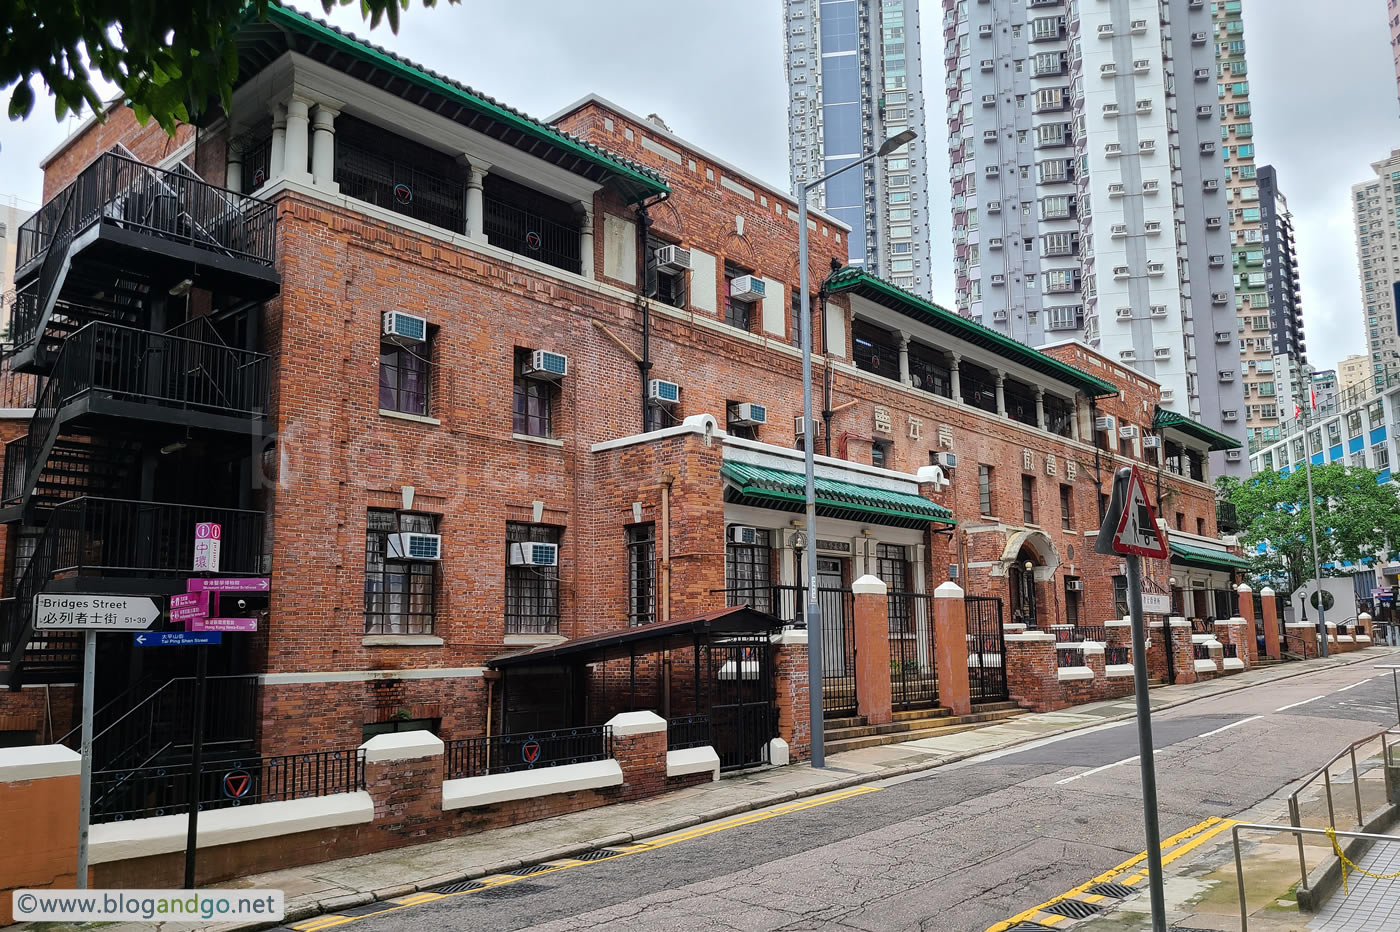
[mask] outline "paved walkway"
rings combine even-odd
[[[615,805],[399,849],[261,874],[223,883],[218,886],[285,890],[288,922],[446,884],[620,844],[800,798],[894,776],[934,768],[986,752],[1010,748],[1063,733],[1131,719],[1136,711],[1132,696],[1078,706],[1058,712],[1030,714],[964,733],[829,755],[825,770],[799,764],[735,774],[715,782],[640,801]],[[1376,649],[1321,659],[1283,664],[1210,681],[1157,688],[1150,693],[1154,711],[1332,667],[1384,660],[1392,651]],[[226,930],[254,927],[227,925],[216,928]],[[123,932],[124,926],[107,926],[115,932]]]

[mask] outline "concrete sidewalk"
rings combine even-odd
[[[1136,710],[1131,696],[1049,713],[1030,714],[963,733],[829,755],[825,770],[802,764],[744,772],[710,783],[656,797],[399,849],[250,876],[217,885],[223,888],[284,889],[288,922],[431,888],[646,838],[749,811],[894,776],[931,769],[983,753],[1016,747],[1044,738],[1133,718]],[[1150,695],[1154,711],[1330,668],[1395,658],[1396,651],[1374,649],[1339,656],[1254,669],[1228,678],[1154,689]],[[258,926],[225,924],[219,930],[250,929]]]

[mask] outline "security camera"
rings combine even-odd
[[[247,601],[241,598],[237,600],[237,605],[238,609],[243,610],[247,608]]]

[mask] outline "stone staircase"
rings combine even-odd
[[[1013,702],[993,702],[974,705],[971,715],[953,716],[947,708],[931,707],[893,712],[893,722],[869,726],[863,717],[827,718],[825,724],[825,751],[830,754],[870,747],[944,736],[979,728],[1025,714],[1025,710]]]

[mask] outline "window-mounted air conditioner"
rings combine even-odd
[[[761,300],[766,294],[766,284],[764,280],[754,275],[745,275],[737,277],[730,282],[729,294],[731,298],[749,301]]]
[[[1118,428],[1118,435],[1120,439],[1137,439],[1139,432],[1139,428],[1135,425],[1125,425]]]
[[[544,350],[535,350],[530,353],[529,359],[524,368],[522,374],[527,377],[543,380],[555,380],[565,377],[568,371],[568,359],[566,355]]]
[[[535,542],[514,542],[509,545],[509,566],[533,566],[552,567],[558,565],[558,553],[559,545],[551,543]]]
[[[1115,417],[1109,415],[1103,415],[1095,418],[1095,430],[1101,432],[1110,432],[1114,430],[1116,425]]]
[[[955,453],[947,452],[938,452],[936,455],[936,465],[948,469],[957,468],[957,457]]]
[[[660,379],[651,379],[648,384],[648,400],[655,403],[671,405],[679,402],[680,386],[676,383]]]
[[[419,345],[427,340],[428,321],[422,317],[397,311],[383,313],[382,328],[382,341],[404,346]]]
[[[751,526],[733,525],[728,528],[728,540],[733,543],[744,545],[754,545],[758,543],[759,539],[759,530]]]
[[[1165,360],[1169,359],[1171,355],[1171,351],[1169,347],[1156,347],[1154,350],[1154,359],[1159,360]]]
[[[1080,592],[1084,591],[1084,582],[1080,579],[1067,579],[1065,582],[1065,589],[1069,592]]]
[[[677,245],[666,245],[658,248],[655,253],[655,263],[657,268],[666,271],[683,271],[691,269],[691,262],[690,251]]]
[[[731,425],[746,426],[757,426],[765,424],[767,419],[766,407],[760,404],[744,402],[731,405],[728,411],[728,421]]]
[[[1161,442],[1159,437],[1149,435],[1142,438],[1142,445],[1144,449],[1155,449],[1159,448]]]
[[[441,536],[436,534],[406,532],[388,535],[386,550],[386,557],[393,560],[414,561],[436,561],[441,559]]]
[[[804,438],[807,432],[805,428],[805,419],[801,416],[794,416],[794,434],[796,438]],[[814,419],[816,426],[816,436],[820,438],[824,435],[824,422]]]
[[[1165,318],[1168,314],[1168,309],[1167,305],[1157,304],[1150,306],[1150,315],[1154,318]]]

